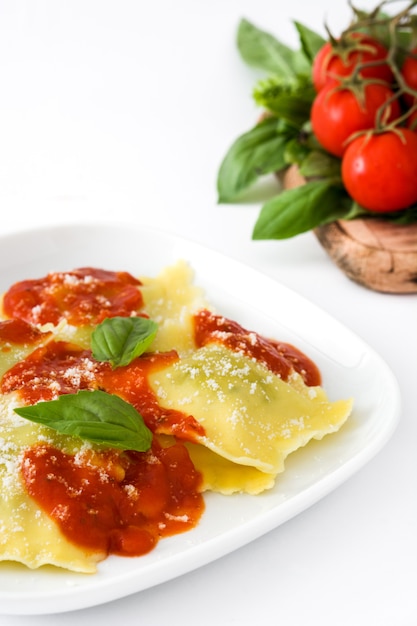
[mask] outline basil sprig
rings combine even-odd
[[[83,390],[75,394],[60,395],[56,400],[41,402],[31,406],[15,408],[15,412],[22,417],[36,423],[47,426],[62,434],[75,436],[99,445],[124,450],[146,451],[150,448],[152,440],[152,433],[147,427],[138,411],[130,404],[118,396],[101,391],[91,391]]]
[[[298,22],[294,22],[300,42],[300,48],[295,50],[280,42],[271,34],[242,19],[237,31],[237,46],[244,62],[266,73],[266,77],[258,81],[253,91],[254,102],[263,109],[257,123],[232,143],[220,165],[217,178],[218,201],[224,203],[243,202],[247,191],[262,177],[268,174],[282,172],[294,163],[307,181],[304,185],[296,189],[287,190],[277,187],[262,207],[252,234],[252,239],[285,239],[310,230],[334,220],[343,219],[347,220],[359,217],[379,218],[354,202],[346,192],[341,179],[341,160],[331,155],[319,145],[311,129],[310,113],[315,94],[312,82],[312,62],[318,51],[326,41],[322,36]],[[384,218],[399,223],[412,223],[417,221],[417,206],[400,214],[386,214]],[[387,34],[380,25],[378,34],[381,38]],[[363,19],[366,14],[362,12],[357,16]]]
[[[270,74],[280,75],[284,78],[293,78],[296,74],[307,73],[310,69],[308,56],[305,54],[307,48],[311,50],[314,56],[314,50],[320,48],[320,37],[299,25],[299,30],[305,31],[305,40],[306,49],[300,50],[294,50],[276,39],[273,35],[260,29],[245,19],[241,19],[237,33],[237,47],[243,59],[247,64],[258,68]]]
[[[233,202],[239,194],[244,191],[262,175],[282,170],[286,165],[284,154],[286,141],[294,136],[294,132],[288,125],[284,125],[273,116],[262,121],[251,130],[237,139],[226,156],[220,168],[218,175],[218,184],[219,202]]]
[[[315,228],[319,225],[343,218],[346,213],[339,191],[330,181],[314,181],[307,185],[292,189],[269,200],[262,208],[254,230],[254,239],[281,239],[294,236],[298,234]]]
[[[280,191],[263,206],[253,232],[253,239],[280,239],[290,237],[314,227],[323,220],[330,221],[335,213],[334,202],[346,195],[340,183],[340,163],[321,150],[311,133],[309,122],[311,106],[315,95],[311,80],[311,67],[313,58],[325,41],[321,36],[299,23],[295,22],[301,45],[299,50],[294,50],[278,41],[275,37],[243,19],[238,27],[237,46],[245,63],[267,72],[267,78],[258,82],[253,91],[253,97],[257,105],[263,108],[264,112],[257,124],[234,141],[227,152],[220,166],[217,179],[218,202],[234,202],[244,199],[244,194],[258,179],[267,174],[283,171],[291,164],[296,164],[302,168],[304,164],[314,172],[314,178],[321,177],[325,181],[323,185],[308,184],[295,191]],[[345,212],[338,209],[337,216],[342,217]]]
[[[114,317],[106,319],[94,329],[91,339],[92,353],[95,359],[101,361],[110,362],[113,368],[127,365],[135,358],[141,355],[150,347],[156,335],[158,328],[157,323],[150,319],[141,317]]]
[[[60,395],[56,400],[39,402],[34,405],[14,409],[17,414],[29,420],[49,427],[60,433],[77,437],[104,446],[126,450],[145,451],[149,449],[152,441],[152,433],[146,426],[140,413],[130,404],[118,396],[101,391],[92,391],[82,390],[75,394]],[[92,354],[96,360],[110,362],[113,367],[128,365],[133,359],[139,356],[149,348],[157,333],[158,325],[151,319],[140,317],[113,317],[105,320],[94,329],[91,340]]]

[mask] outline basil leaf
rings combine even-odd
[[[242,19],[238,27],[237,40],[237,46],[244,61],[248,64],[272,74],[276,74],[284,78],[290,78],[295,76],[296,74],[310,71],[309,63],[302,52],[293,50],[280,42],[272,35],[258,28],[247,20]]]
[[[370,218],[389,220],[389,222],[399,225],[403,225],[403,226],[416,223],[417,221],[417,205],[413,205],[410,207],[406,209],[408,210],[403,210],[381,214],[377,214],[369,211],[361,207],[363,214]]]
[[[242,192],[255,182],[262,175],[282,170],[287,164],[284,158],[285,147],[288,137],[293,131],[282,127],[274,117],[270,117],[259,123],[252,129],[238,138],[229,149],[220,166],[217,179],[218,202],[231,202]]]
[[[254,89],[253,95],[255,102],[259,105],[264,107],[273,113],[278,117],[299,128],[310,118],[310,112],[312,104],[316,94],[309,77],[305,76],[298,76],[294,79],[290,80],[282,80],[281,78],[273,77],[259,82]]]
[[[300,166],[308,157],[309,153],[309,148],[297,136],[287,142],[285,149],[284,157],[287,164],[296,164]]]
[[[375,38],[388,48],[389,48],[392,41],[392,31],[390,23],[390,16],[386,13],[379,10],[371,13],[356,8],[352,6],[353,13],[355,18],[352,24],[357,32],[362,32]],[[397,38],[401,30],[397,27],[395,33]],[[407,43],[411,40],[407,37]]]
[[[345,220],[351,220],[359,218],[370,218],[374,217],[377,219],[381,219],[381,214],[372,213],[354,201],[352,201],[350,210],[348,212],[343,218]],[[383,215],[388,215],[387,213]]]
[[[411,15],[402,23],[397,21],[394,33],[392,27],[392,16],[387,13],[376,8],[371,13],[351,6],[355,19],[352,21],[350,30],[354,29],[357,32],[362,32],[376,39],[387,48],[389,48],[395,43],[396,51],[393,59],[398,66],[401,67],[408,50],[414,47],[416,22],[415,15]]]
[[[342,187],[335,186],[332,181],[313,181],[294,189],[284,191],[267,202],[262,208],[254,229],[252,238],[256,240],[267,239],[285,239],[313,229],[322,224],[342,218],[347,214],[350,203]]]
[[[133,406],[117,396],[101,391],[89,391],[83,390],[75,394],[62,395],[56,400],[45,402],[39,402],[35,405],[13,409],[18,415],[33,422],[47,426],[62,434],[74,436],[107,447],[143,452],[150,448],[152,439],[152,433],[145,424],[142,417]]]
[[[298,32],[302,48],[307,59],[312,62],[317,53],[320,49],[327,41],[320,35],[304,25],[294,20],[294,24]]]
[[[135,358],[141,355],[150,346],[156,335],[158,326],[154,321],[147,318],[139,317],[113,317],[106,319],[94,329],[91,339],[92,351],[93,356],[96,360],[103,361],[109,361],[113,367],[124,366],[128,364]]]
[[[301,175],[307,178],[312,178],[316,177],[318,178],[341,177],[341,160],[322,150],[311,150],[303,161],[300,167],[300,171]]]

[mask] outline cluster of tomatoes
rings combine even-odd
[[[321,48],[314,59],[312,79],[317,94],[311,108],[311,122],[313,131],[318,141],[325,150],[341,159],[343,184],[349,194],[358,204],[372,212],[385,213],[406,209],[417,202],[417,99],[412,92],[417,89],[417,50],[412,51],[405,59],[401,66],[394,68],[387,48],[374,38],[357,32],[352,32],[338,42],[329,41]]]

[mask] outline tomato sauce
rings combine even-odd
[[[28,356],[17,363],[4,374],[1,383],[1,392],[5,393],[18,390],[21,397],[27,404],[34,404],[39,401],[47,401],[52,400],[62,394],[75,393],[81,389],[97,389],[96,376],[99,370],[108,366],[100,363],[91,358],[91,351],[71,343],[62,341],[51,341],[36,349]]]
[[[184,445],[179,443],[163,449],[155,440],[151,450],[145,453],[130,452],[122,453],[111,451],[100,455],[100,465],[95,465],[94,460],[66,454],[43,443],[26,450],[22,463],[22,474],[28,493],[59,526],[62,532],[70,541],[90,551],[104,555],[139,556],[152,550],[160,538],[187,531],[196,525],[204,510],[204,501],[200,492],[201,476],[195,469]]]
[[[161,537],[184,532],[196,525],[205,508],[201,492],[201,476],[194,466],[184,445],[179,442],[163,448],[154,437],[151,450],[146,453],[109,451],[96,454],[91,450],[94,459],[66,454],[55,448],[42,443],[26,450],[22,464],[22,475],[28,493],[59,526],[62,532],[70,541],[95,553],[137,556],[150,551]],[[100,389],[119,395],[136,407],[152,432],[178,435],[183,439],[193,440],[196,433],[203,435],[204,430],[193,417],[180,412],[161,408],[147,381],[148,373],[179,359],[176,352],[142,356],[127,366],[113,370],[109,364],[96,361],[90,351],[70,343],[50,341],[6,372],[1,383],[1,392],[17,391],[27,404],[53,399],[64,393],[75,393],[80,389]]]
[[[39,341],[46,338],[52,334],[49,332],[43,332],[34,326],[20,319],[8,319],[0,322],[0,341],[5,345],[1,348],[3,349],[7,348],[7,344],[26,345],[34,345]]]
[[[52,341],[36,349],[27,357],[17,363],[3,375],[0,388],[2,393],[17,391],[26,404],[52,400],[63,394],[74,393],[81,389],[93,390],[98,389],[120,396],[135,407],[142,416],[146,424],[155,434],[172,434],[184,440],[195,441],[197,435],[204,436],[205,430],[192,416],[179,411],[161,407],[148,382],[148,377],[151,372],[169,365],[178,359],[177,351],[145,355],[136,359],[126,366],[112,369],[110,364],[96,361],[89,350],[68,342],[60,341]]]
[[[159,405],[158,400],[148,383],[148,377],[150,373],[163,367],[167,367],[178,359],[178,354],[174,351],[166,353],[145,355],[137,359],[127,366],[111,370],[107,369],[101,371],[98,378],[100,387],[110,393],[117,394],[130,403],[141,413],[147,426],[156,434],[172,434],[184,440],[195,441],[197,435],[204,436],[205,432],[203,427],[198,423],[194,417],[177,410],[163,408]]]
[[[14,284],[4,295],[3,310],[8,317],[22,319],[33,324],[44,324],[50,322],[56,325],[63,319],[76,326],[100,323],[107,317],[136,315],[144,305],[140,287],[140,281],[127,272],[115,272],[86,267],[67,272],[56,272],[39,279],[24,280]]]
[[[321,385],[321,375],[316,365],[307,356],[292,345],[265,338],[254,332],[246,330],[236,322],[230,320],[206,310],[202,310],[195,315],[194,321],[196,345],[200,347],[212,342],[221,343],[233,351],[240,352],[263,363],[266,367],[286,381],[293,370],[297,371],[303,378],[307,386]]]

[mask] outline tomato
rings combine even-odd
[[[314,100],[311,111],[311,120],[313,131],[318,141],[327,151],[336,156],[341,157],[346,149],[347,141],[352,134],[362,130],[374,128],[378,109],[394,95],[392,90],[387,85],[376,83],[370,83],[363,88],[364,102],[362,107],[353,90],[329,84],[319,92]],[[400,106],[397,98],[389,105],[387,121],[392,121],[400,116]]]
[[[407,85],[413,89],[417,91],[417,57],[415,58],[408,56],[405,60],[401,69],[401,73]],[[417,98],[413,97],[412,94],[407,94],[407,93],[403,95],[404,102],[409,106],[412,106],[417,100]],[[417,48],[414,48],[411,52],[417,56]]]
[[[417,202],[417,179],[416,174],[417,152],[417,134],[405,128],[390,130],[380,133],[367,133],[354,139],[347,148],[342,160],[342,177],[345,188],[350,195],[358,204],[372,212],[385,213],[405,209]]]
[[[318,93],[325,85],[339,78],[351,75],[357,65],[377,61],[383,61],[387,58],[388,52],[386,48],[374,38],[361,33],[351,33],[335,44],[327,41],[318,52],[313,62],[312,73],[312,78],[315,89]],[[359,76],[363,78],[375,78],[389,83],[393,82],[393,74],[388,63],[382,63],[364,68],[360,71]]]

